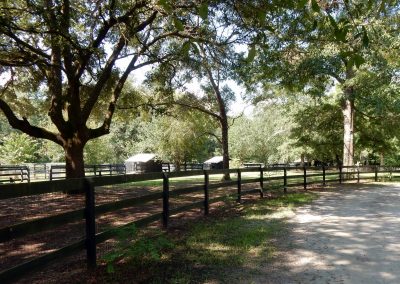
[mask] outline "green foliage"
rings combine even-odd
[[[108,138],[103,140],[105,143],[103,149],[99,149],[100,153],[104,151],[104,157],[108,157],[112,160],[122,161],[134,154],[144,152],[155,152],[161,159],[178,164],[194,161],[202,161],[209,157],[215,150],[216,144],[210,136],[214,132],[215,124],[210,117],[200,112],[176,106],[169,108],[168,112],[161,115],[153,112],[155,111],[144,112],[139,116],[135,118],[131,117],[121,118],[114,122],[115,126]],[[99,155],[93,151],[94,156]]]
[[[181,50],[176,46],[181,46],[188,39],[199,39],[210,36],[204,30],[205,22],[217,14],[209,12],[207,1],[195,1],[187,5],[173,1],[164,0],[156,1],[109,1],[94,3],[90,1],[70,1],[66,4],[58,1],[38,2],[18,1],[3,1],[0,7],[0,76],[2,80],[0,84],[0,108],[7,117],[13,127],[33,137],[46,139],[64,147],[65,162],[79,166],[68,168],[67,177],[78,177],[84,174],[82,156],[83,148],[89,140],[95,139],[109,133],[113,116],[120,98],[124,99],[122,104],[135,101],[137,92],[130,93],[123,88],[130,73],[146,66],[154,67],[160,63],[166,63],[181,56]],[[108,148],[99,153],[105,143],[101,141],[89,145],[87,161],[95,162],[111,159],[107,156]],[[33,117],[38,116],[51,118],[46,126],[37,124]],[[169,64],[167,70],[176,69],[175,64]]]
[[[85,145],[88,140],[110,133],[109,137],[87,143],[85,158],[87,163],[118,162],[137,152],[156,152],[163,158],[179,163],[190,160],[203,160],[215,150],[216,140],[209,138],[224,119],[235,96],[229,85],[234,80],[261,94],[253,101],[271,100],[270,85],[286,87],[300,102],[308,94],[312,102],[289,107],[293,114],[267,108],[253,117],[239,119],[231,131],[231,153],[241,161],[261,161],[268,163],[291,160],[298,153],[299,145],[309,145],[300,150],[316,157],[330,157],[340,150],[341,135],[339,129],[341,102],[348,98],[355,103],[357,117],[355,131],[358,153],[365,151],[372,154],[394,155],[398,145],[400,103],[397,98],[399,91],[399,44],[398,1],[322,1],[312,0],[290,1],[193,1],[186,5],[172,0],[91,3],[87,1],[71,1],[69,10],[57,1],[49,6],[19,0],[12,2],[6,0],[0,8],[0,74],[3,80],[0,85],[0,101],[4,114],[10,106],[15,117],[7,113],[21,131],[64,145],[80,140],[78,145]],[[9,142],[5,137],[1,148],[4,153],[15,153],[1,158],[11,161],[64,160],[62,147],[30,141],[20,137],[10,137],[16,142]],[[185,111],[171,104],[176,94],[193,81],[201,85],[201,94],[187,93],[178,100],[211,115],[215,121],[192,111]],[[146,65],[151,66],[146,83],[153,87],[151,95],[124,81],[130,70],[138,70]],[[323,99],[334,84],[339,90],[340,99],[328,100]],[[122,58],[134,60],[128,71],[117,64]],[[4,137],[12,131],[0,120],[0,130]],[[283,107],[287,98],[273,97]],[[162,107],[137,107],[161,102]],[[114,128],[109,126],[115,108]],[[114,62],[111,49],[119,59]],[[352,90],[350,97],[345,89]],[[292,128],[292,137],[287,135]]]
[[[255,45],[252,45],[249,49],[247,57],[247,61],[250,62],[252,62],[254,59],[256,55],[256,50]]]
[[[278,83],[285,86],[294,97],[300,99],[305,94],[310,97],[310,104],[302,103],[295,112],[294,120],[297,124],[291,137],[296,141],[295,146],[308,145],[301,151],[319,159],[333,157],[336,152],[339,156],[343,149],[352,149],[352,145],[339,145],[344,142],[344,121],[342,113],[342,103],[348,100],[354,108],[356,116],[354,130],[346,135],[354,135],[358,154],[364,150],[373,153],[384,152],[388,154],[393,150],[393,138],[398,137],[398,133],[389,129],[398,129],[393,118],[398,114],[396,99],[387,94],[393,92],[393,85],[388,82],[398,80],[395,74],[399,69],[389,63],[396,60],[392,53],[398,54],[398,48],[392,48],[398,41],[398,17],[399,1],[381,4],[387,1],[356,1],[334,2],[309,1],[308,8],[288,15],[282,12],[275,22],[283,25],[276,25],[279,36],[270,35],[270,39],[259,49],[261,53],[256,59],[251,70],[245,68],[246,72],[253,75],[247,82],[267,88]],[[325,100],[334,85],[339,90],[334,100]],[[265,99],[261,97],[256,101]],[[299,8],[303,5],[303,0]]]
[[[315,105],[309,105],[296,111],[294,115],[295,126],[293,128],[291,134],[292,139],[294,139],[294,145],[300,148],[303,148],[303,153],[306,154],[309,160],[315,159],[313,160],[328,161],[334,160],[337,154],[340,158],[342,155],[342,148],[343,144],[342,135],[342,117],[340,109],[336,104],[324,103],[320,103]]]
[[[288,142],[292,123],[288,115],[284,110],[284,105],[273,104],[262,107],[259,107],[252,118],[244,117],[237,119],[230,129],[230,135],[231,139],[230,148],[231,156],[243,162],[261,162],[266,164],[270,164],[282,162],[288,162],[294,159],[293,150],[288,148],[286,143]]]
[[[203,20],[207,20],[208,16],[208,5],[207,3],[203,3],[199,6],[198,11],[199,15]]]
[[[19,164],[33,162],[39,161],[40,157],[38,157],[39,144],[37,140],[32,138],[25,134],[13,132],[8,135],[2,138],[0,146],[0,164]]]
[[[102,137],[88,142],[85,148],[84,153],[84,159],[86,164],[94,164],[121,163],[123,160],[116,155],[115,146],[111,140],[112,138],[109,134],[108,136]]]
[[[166,116],[164,117],[153,117],[151,121],[147,123],[146,128],[142,130],[141,140],[138,145],[141,149],[157,153],[163,159],[173,162],[177,165],[181,164],[186,161],[190,161],[194,160],[201,161],[208,157],[213,149],[208,148],[213,145],[209,143],[210,139],[209,132],[213,133],[213,122],[209,117],[201,113],[194,111],[181,109],[176,111],[177,117]]]

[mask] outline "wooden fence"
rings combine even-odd
[[[85,165],[85,175],[88,177],[110,175],[108,176],[126,174],[126,168],[124,164],[101,164],[97,165]],[[66,172],[66,168],[65,165],[51,165],[49,173],[49,177],[50,181],[57,179],[65,179]]]
[[[5,166],[0,166],[0,183],[12,183],[17,181],[19,182],[23,182],[25,181],[30,182],[30,172],[29,167],[25,166],[3,165]]]
[[[43,180],[49,179],[50,180],[61,179],[65,179],[66,170],[65,168],[65,164],[61,165],[44,164],[33,164],[16,165],[0,165],[0,183],[29,182],[36,179]],[[85,174],[89,177],[93,176],[116,175],[126,174],[126,168],[124,164],[99,164],[97,165],[85,165]]]
[[[180,166],[180,171],[188,171],[203,170],[204,163],[185,163],[181,165]],[[172,172],[177,171],[176,167],[174,164],[170,163],[162,163],[162,171],[167,172]]]
[[[301,187],[306,189],[313,184],[341,183],[346,180],[354,180],[358,181],[368,179],[378,180],[382,175],[390,177],[400,172],[399,168],[367,167],[348,167],[339,169],[320,167],[274,167],[270,168],[255,168],[203,171],[163,173],[150,173],[137,175],[101,176],[79,179],[59,180],[14,184],[6,184],[0,185],[0,200],[73,190],[83,190],[86,194],[85,208],[54,215],[5,227],[0,229],[0,243],[5,242],[58,227],[70,222],[85,220],[86,237],[71,244],[41,256],[7,269],[0,272],[0,283],[10,282],[42,267],[58,259],[75,254],[85,249],[88,269],[96,266],[96,245],[116,236],[120,229],[135,224],[136,227],[142,227],[157,220],[161,220],[164,227],[168,226],[169,216],[195,208],[203,208],[204,214],[208,214],[210,204],[226,199],[226,195],[210,199],[210,192],[216,188],[236,187],[236,192],[234,197],[239,203],[243,195],[256,193],[262,198],[265,190],[274,189],[282,189],[285,193],[289,187]],[[94,198],[96,187],[144,181],[162,180],[162,191],[152,193],[139,197],[130,198],[106,204],[97,205]],[[121,226],[96,233],[96,218],[106,213],[147,203],[155,200],[162,200],[162,213],[152,215]],[[199,192],[203,194],[203,200],[171,209],[169,198]],[[203,176],[201,185],[189,186],[178,189],[170,190],[170,179],[175,178],[199,176]],[[232,173],[236,179],[224,182],[210,183],[209,175]],[[242,184],[255,183],[259,184],[256,189],[248,190],[242,190]]]

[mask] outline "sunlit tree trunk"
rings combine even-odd
[[[352,86],[346,86],[344,92],[344,98],[342,103],[343,125],[344,132],[343,133],[343,166],[354,166],[354,120],[355,116],[354,103],[354,90]],[[348,80],[354,77],[353,71],[350,69],[348,69],[346,79]]]

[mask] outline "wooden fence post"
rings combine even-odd
[[[260,198],[263,198],[264,196],[263,192],[263,188],[264,184],[263,186],[264,181],[263,174],[263,169],[260,165]]]
[[[284,171],[284,193],[287,193],[287,170],[285,166]]]
[[[168,174],[164,172],[163,175],[163,211],[162,215],[163,217],[162,222],[163,220],[163,226],[166,228],[168,226],[169,212],[169,179]]]
[[[323,186],[326,186],[326,170],[324,165],[322,166],[323,176]]]
[[[95,236],[96,232],[95,209],[95,192],[93,182],[90,178],[84,178],[85,196],[85,210],[86,232],[86,243],[87,261],[87,265],[88,269],[92,270],[96,268],[96,241]]]
[[[341,185],[342,181],[342,166],[339,166],[339,182]]]
[[[304,175],[303,178],[304,179],[303,182],[304,190],[307,190],[307,173],[305,165],[303,168]]]
[[[240,203],[241,201],[241,173],[240,169],[237,169],[237,194],[238,194],[237,198],[237,202]]]
[[[378,167],[379,166],[375,165],[375,182],[379,181],[378,180]]]
[[[360,170],[358,165],[357,168],[357,183],[360,183]]]
[[[209,175],[208,171],[204,170],[204,214],[207,215],[209,214],[209,187],[208,189],[209,183]]]

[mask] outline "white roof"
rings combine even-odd
[[[212,163],[218,163],[223,161],[223,156],[216,156],[204,162],[205,163],[211,164]]]
[[[293,162],[295,163],[301,163],[302,162],[301,159],[298,159]],[[307,159],[304,159],[304,162],[307,162]]]
[[[125,162],[147,162],[153,159],[156,155],[152,153],[141,153],[137,154],[128,158]]]

